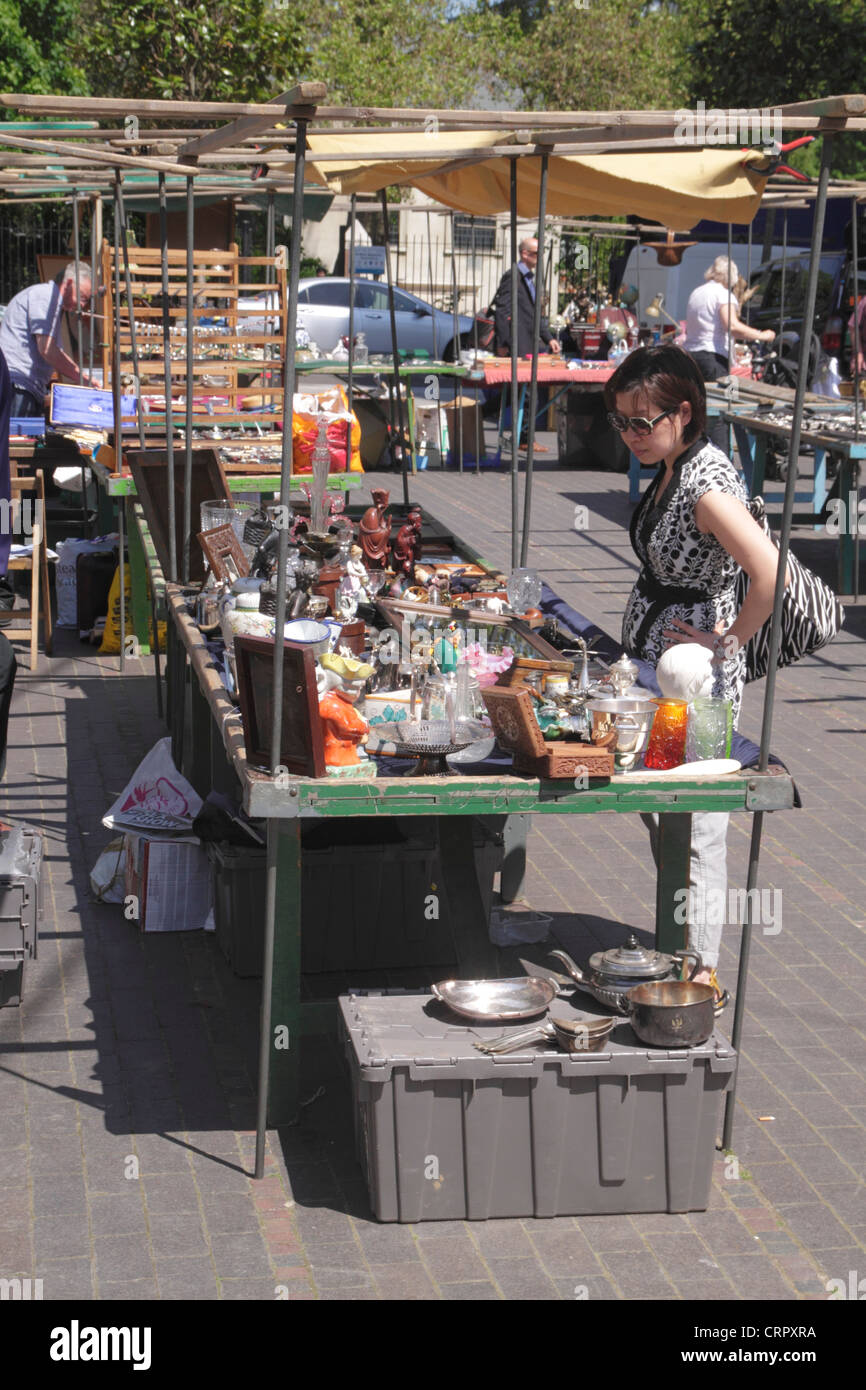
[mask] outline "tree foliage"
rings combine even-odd
[[[0,91],[20,93],[60,93],[85,94],[88,90],[87,77],[82,67],[78,66],[72,57],[67,39],[77,23],[78,3],[74,0],[0,0]],[[3,115],[14,114],[4,110]]]
[[[591,110],[654,109],[678,105],[688,91],[688,80],[682,64],[683,26],[679,14],[662,5],[648,6],[644,0],[520,0],[519,8],[526,31],[507,74],[530,107],[537,109]]]
[[[866,87],[863,49],[866,26],[866,0],[764,0],[757,6],[750,0],[684,0],[682,17],[687,29],[686,50],[692,103],[702,99],[707,106],[764,108],[841,93],[858,93]],[[866,174],[866,140],[849,133],[835,142],[833,173],[844,177]],[[817,174],[820,141],[792,155],[790,164],[812,174]]]
[[[447,0],[324,0],[308,12],[306,77],[327,82],[330,102],[372,106],[482,107],[499,93],[498,72],[504,56],[517,46],[520,28],[515,18],[506,17],[486,6],[452,12]]]
[[[274,9],[266,0],[122,0],[81,0],[84,22],[78,36],[80,60],[87,61],[92,94],[162,99],[245,101],[265,100],[296,80],[303,56],[303,16],[298,7]]]

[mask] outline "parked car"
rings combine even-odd
[[[843,377],[853,371],[853,336],[848,325],[854,310],[855,295],[852,257],[846,257],[844,268],[835,285],[828,310],[820,326],[820,339],[822,348],[828,357],[837,357],[839,364],[840,373]],[[860,254],[857,281],[857,298],[861,299],[866,293],[866,258]]]
[[[437,309],[415,295],[396,287],[393,289],[398,348],[411,352],[423,350],[433,357],[452,361],[462,348],[471,348],[473,339],[473,319],[465,314],[457,317],[457,330],[460,341],[455,352],[455,321],[452,314]],[[299,281],[297,323],[322,350],[330,351],[349,331],[349,296],[351,283],[348,278],[318,277]],[[359,278],[355,283],[354,333],[364,333],[370,353],[390,355],[392,346],[388,285],[369,279]]]
[[[754,291],[742,310],[742,316],[752,327],[763,329],[771,328],[777,333],[778,377],[780,384],[795,385],[810,260],[810,252],[799,250],[783,258],[776,258],[760,266],[752,275],[749,288]],[[808,379],[811,384],[823,350],[828,355],[839,356],[839,338],[833,350],[824,340],[828,323],[834,314],[838,315],[844,292],[847,256],[844,251],[823,252],[820,259],[814,317],[812,323]]]

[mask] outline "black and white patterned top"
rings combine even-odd
[[[657,505],[654,499],[665,471],[663,463],[632,517],[630,530],[632,545],[641,563],[641,573],[630,594],[623,618],[622,643],[628,653],[656,664],[669,643],[662,634],[677,617],[703,631],[712,632],[720,620],[727,629],[737,616],[736,581],[740,566],[713,535],[699,532],[695,519],[695,505],[704,494],[711,491],[729,494],[747,504],[746,487],[731,460],[703,436],[685,451],[674,464],[672,478]],[[712,694],[733,700],[733,721],[736,728],[745,677],[745,653],[741,648],[736,657],[717,667]]]

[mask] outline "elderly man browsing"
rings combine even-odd
[[[13,418],[40,416],[44,413],[44,395],[53,372],[76,384],[91,385],[89,378],[81,375],[76,364],[60,345],[63,312],[74,312],[80,303],[82,310],[89,309],[92,293],[92,282],[89,270],[83,266],[79,267],[77,295],[75,265],[71,262],[56,280],[30,286],[12,298],[0,323],[0,348],[6,360],[12,385],[11,414]]]

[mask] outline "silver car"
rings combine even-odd
[[[300,280],[298,294],[297,323],[322,350],[331,351],[349,331],[349,298],[351,282],[348,278],[319,277]],[[413,294],[395,287],[393,291],[398,348],[412,353],[420,349],[439,360],[453,360],[457,354],[454,349],[455,321],[452,314],[437,309]],[[392,347],[388,289],[386,284],[360,277],[355,283],[354,333],[364,333],[370,353],[390,355]],[[457,328],[461,341],[457,349],[472,347],[473,318],[460,314],[457,318]]]

